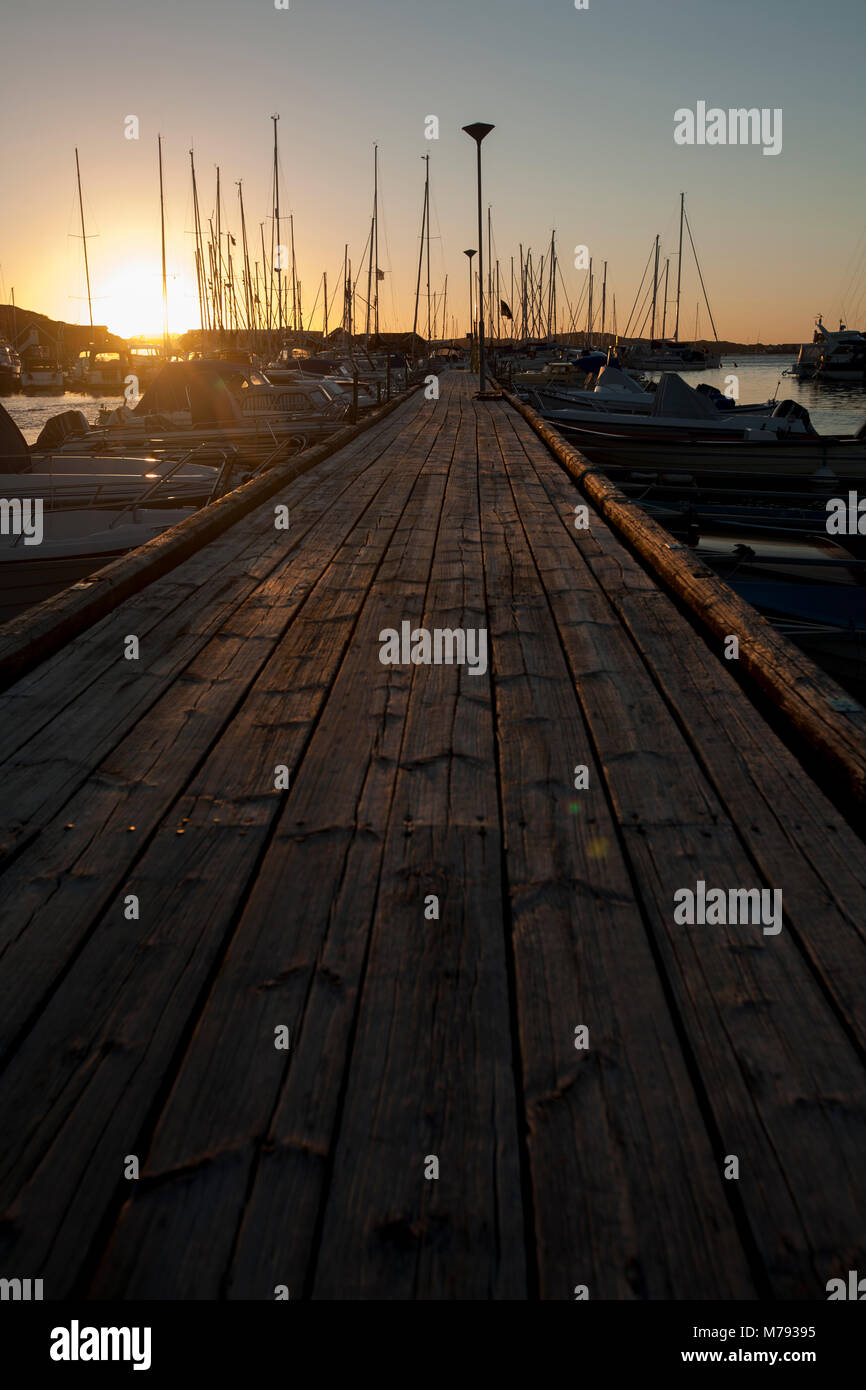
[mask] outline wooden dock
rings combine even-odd
[[[866,1269],[866,858],[862,840],[788,728],[590,500],[588,529],[577,529],[575,508],[589,500],[512,404],[473,400],[470,377],[448,373],[436,402],[418,394],[35,663],[0,696],[1,857],[0,1277],[43,1277],[46,1298],[147,1299],[574,1299],[581,1287],[594,1299],[825,1299],[827,1279]],[[784,927],[677,923],[675,893],[706,888],[783,890]],[[383,664],[381,632],[414,628],[487,632],[487,666]],[[862,713],[830,694],[828,718],[848,721],[843,761],[863,755]],[[289,505],[290,530],[274,527],[278,504]]]

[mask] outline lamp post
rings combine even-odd
[[[469,289],[470,341],[470,354],[474,341],[474,326],[473,299],[473,283],[472,258],[476,253],[475,249],[468,249],[463,252],[468,259],[469,271]]]
[[[477,184],[479,259],[479,275],[480,297],[478,321],[479,373],[479,394],[483,397],[485,393],[485,361],[483,307],[483,232],[482,209],[481,154],[481,142],[494,129],[493,125],[479,122],[465,126],[463,130],[476,142],[477,152]]]

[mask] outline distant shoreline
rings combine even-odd
[[[21,340],[31,327],[50,339],[68,354],[75,355],[91,344],[97,344],[108,350],[122,351],[132,343],[161,342],[159,335],[142,335],[126,338],[113,334],[103,325],[73,325],[18,306],[0,304],[0,338]],[[683,338],[682,343],[726,356],[763,356],[799,354],[801,343],[758,344]],[[201,333],[200,328],[190,328],[181,333],[170,334],[174,350],[187,350]],[[298,335],[284,334],[286,340],[308,343],[311,347],[324,345],[321,330],[311,330]],[[586,335],[581,331],[574,333],[558,334],[552,341],[560,345],[581,346]],[[613,333],[593,334],[593,346],[603,348],[615,345]],[[403,333],[390,331],[381,335],[392,341],[399,337],[411,337],[411,329]],[[234,337],[244,337],[244,330],[234,330],[223,335],[228,343]],[[441,340],[452,346],[465,345],[465,338]],[[503,337],[502,344],[518,340]],[[637,340],[620,340],[620,346]]]

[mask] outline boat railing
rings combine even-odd
[[[215,451],[213,447],[200,443],[178,459],[142,494],[129,501],[119,512],[109,525],[109,529],[113,529],[127,512],[132,510],[134,517],[136,509],[150,502],[159,491],[180,469],[191,461],[194,455],[201,452],[204,448],[209,447],[210,451],[218,453],[221,458],[207,502],[213,500],[214,492],[221,478],[225,477],[227,464],[230,458],[233,462],[237,452],[232,446]]]

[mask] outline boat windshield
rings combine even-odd
[[[264,375],[254,370],[250,370],[246,372],[237,372],[226,374],[223,378],[226,387],[230,393],[236,396],[240,395],[251,387],[269,386],[270,384]]]

